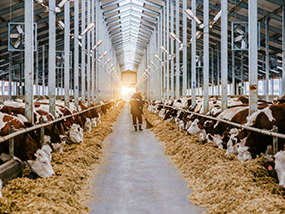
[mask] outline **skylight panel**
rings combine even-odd
[[[143,14],[142,15],[142,10],[139,6],[143,7],[144,3],[139,0],[122,0],[119,4],[119,9],[121,14],[120,18],[125,18],[120,25],[122,32],[119,39],[119,45],[116,49],[120,51],[120,58],[124,61],[124,65],[125,69],[133,69],[139,58],[139,53],[143,53],[142,48],[138,47],[138,43],[142,38],[139,37],[141,27],[141,22]],[[139,5],[134,7],[133,4]]]
[[[130,6],[128,7],[124,7],[120,9],[120,13],[122,13],[126,11],[130,10]]]
[[[136,7],[132,7],[132,10],[136,11],[141,13],[142,11],[142,10]]]
[[[140,1],[136,0],[132,0],[132,2],[138,5],[143,6],[144,3]]]
[[[130,3],[130,0],[125,0],[119,3],[120,8],[122,6]]]
[[[141,18],[141,15],[134,13],[131,14],[136,17]]]
[[[131,13],[127,13],[119,16],[122,18],[130,16]]]

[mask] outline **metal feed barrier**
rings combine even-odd
[[[29,133],[27,132],[33,131],[37,129],[41,129],[41,143],[45,142],[44,141],[44,127],[45,127],[54,123],[56,123],[62,120],[79,115],[89,111],[93,109],[99,108],[110,103],[117,101],[118,100],[114,100],[106,103],[95,106],[79,112],[63,117],[62,117],[46,123],[44,123],[27,128],[23,128],[18,131],[14,132],[13,126],[10,127],[10,132],[11,134],[5,136],[1,136],[0,139],[0,144],[8,140],[9,140],[9,152],[10,160],[13,159],[14,155],[14,138],[22,134]]]
[[[238,128],[247,129],[247,130],[256,132],[261,134],[268,135],[273,137],[273,154],[275,155],[278,151],[278,138],[280,138],[285,139],[285,135],[283,134],[278,133],[278,127],[276,126],[273,127],[272,131],[261,129],[256,128],[247,126],[232,122],[222,119],[217,118],[210,116],[205,115],[191,111],[179,108],[175,108],[172,106],[170,106],[162,104],[157,104],[163,106],[172,108],[173,109],[182,111],[188,113],[198,116],[203,117],[208,119],[217,121],[221,122],[238,127]]]

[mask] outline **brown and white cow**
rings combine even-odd
[[[50,136],[50,140],[51,146],[56,151],[56,146],[59,150],[63,150],[60,147],[64,146],[65,141],[64,140],[66,137],[64,126],[64,121],[60,121],[56,123],[54,123],[45,127],[45,134],[46,136]],[[54,120],[54,117],[47,111],[45,111],[49,108],[48,103],[43,103],[35,102],[34,105],[34,124],[38,124],[42,122],[48,122]],[[28,122],[24,115],[25,110],[24,106],[20,106],[23,104],[17,104],[19,103],[12,101],[8,101],[10,102],[4,102],[4,104],[0,109],[0,111],[19,118],[24,122]],[[40,137],[40,130],[36,131],[38,138]]]
[[[272,105],[265,108],[253,114],[248,120],[247,125],[257,128],[261,129],[272,130],[273,126],[278,126],[278,133],[282,133],[285,134],[285,128],[284,124],[285,118],[285,104],[275,104],[277,105]],[[270,136],[261,134],[256,132],[244,131],[247,134],[245,138],[245,147],[247,147],[247,151],[252,155],[252,158],[254,158],[261,154],[266,152],[268,145],[272,146],[273,140]],[[278,143],[278,150],[284,150],[284,140],[279,138]],[[243,134],[242,132],[239,134]]]
[[[22,161],[26,161],[29,165],[33,171],[34,171],[41,177],[45,178],[54,175],[54,172],[51,165],[50,161],[49,161],[46,153],[42,149],[42,144],[41,146],[38,136],[32,130],[31,132],[20,135],[14,138],[14,155]],[[13,125],[14,129],[16,130],[27,127],[27,123],[25,123],[20,120],[15,116],[9,115],[5,113],[0,112],[0,135],[3,136],[8,135],[10,126]],[[4,153],[9,154],[9,143],[10,142],[6,141],[0,144],[0,154]]]
[[[276,153],[274,157],[275,157],[275,169],[278,177],[279,183],[279,189],[284,190],[285,188],[285,151],[280,151]]]

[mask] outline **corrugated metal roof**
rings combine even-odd
[[[160,9],[164,2],[160,0],[102,0],[100,3],[103,13],[106,25],[122,71],[129,69],[136,70],[145,52],[146,47],[157,23],[157,19],[161,11]],[[269,41],[270,55],[277,55],[281,61],[281,42],[282,44],[281,23],[282,13],[281,9],[284,4],[284,0],[260,0],[258,3],[258,18],[261,23],[261,49],[259,52],[259,65],[261,70],[265,53],[265,37],[264,30],[265,26],[264,22],[267,15],[270,19],[269,26]],[[0,78],[6,78],[8,74],[9,63],[8,40],[8,22],[24,22],[24,2],[21,0],[0,0]],[[40,5],[36,3],[34,5],[35,21],[37,24],[37,40],[40,48],[43,44],[48,45],[48,31],[49,27],[48,20],[48,15]],[[231,32],[231,22],[247,22],[248,8],[247,1],[243,0],[228,0],[229,20],[228,26],[229,36]],[[218,21],[210,31],[210,47],[215,48],[220,42],[220,24]],[[16,75],[14,75],[15,80],[19,79],[18,70],[19,72],[20,52],[12,52],[12,59],[13,69]],[[210,21],[220,10],[220,0],[210,0]],[[57,50],[62,50],[64,45],[63,36],[63,31],[57,28]],[[203,0],[197,0],[197,17],[203,21]],[[179,13],[181,18],[180,27],[180,38],[182,41],[182,19],[183,13],[181,0]],[[73,18],[74,12],[73,3],[71,3],[71,33],[73,33]],[[203,43],[203,36],[197,42],[197,49],[202,51]],[[188,42],[191,37],[191,22],[188,20]],[[241,52],[235,52],[236,64],[240,62]],[[58,21],[63,19],[64,12],[62,11],[56,15]],[[245,68],[247,68],[248,54],[244,51],[244,56]],[[271,72],[272,76],[277,75],[282,71],[277,69],[277,72]],[[71,40],[71,49],[73,52],[73,40]],[[191,0],[186,7],[191,8]],[[230,37],[228,42],[229,48],[231,44]],[[231,63],[231,57],[229,54],[229,63]],[[44,4],[48,4],[47,0],[44,0]],[[261,71],[259,75],[264,75]],[[189,61],[191,56],[188,54]],[[41,47],[39,51],[41,55]]]

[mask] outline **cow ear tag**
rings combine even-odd
[[[270,164],[268,167],[269,172],[270,171],[274,170],[273,169],[273,168]]]

